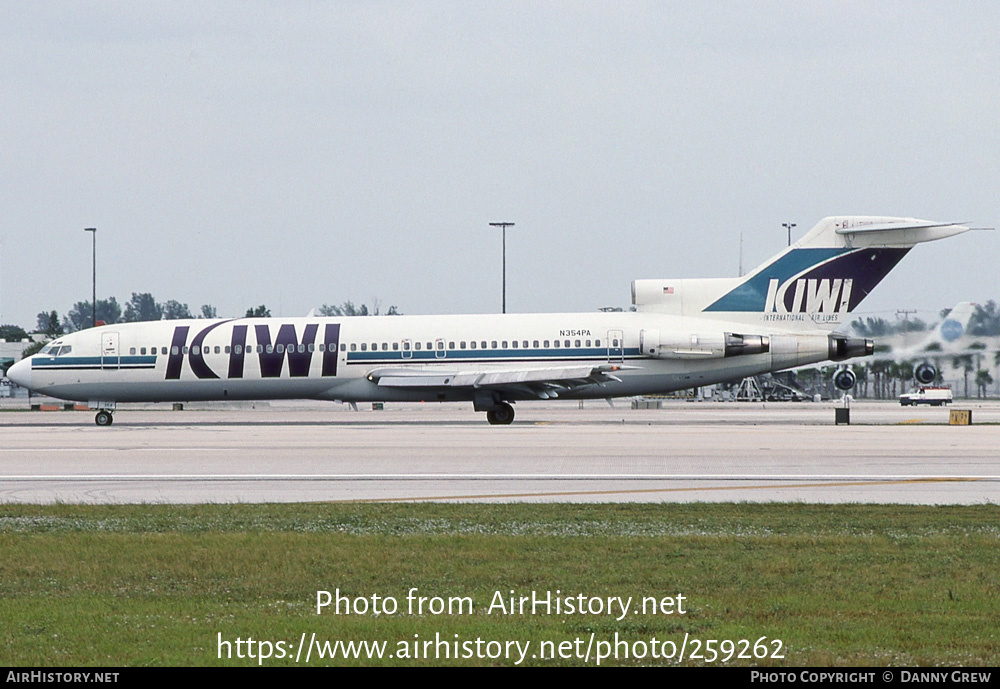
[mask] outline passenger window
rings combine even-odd
[[[504,349],[508,348],[508,341],[502,341],[502,348]]]
[[[496,349],[497,349],[497,341],[492,341],[491,344],[491,348]]]
[[[179,350],[178,346],[175,345],[171,347],[171,354],[175,356],[179,354]]]
[[[450,341],[449,344],[449,349],[455,349],[455,343],[454,341]]]
[[[405,351],[409,351],[410,349],[410,342],[404,340],[403,345],[403,350]]]
[[[589,347],[591,346],[591,340],[587,339],[589,340],[586,340],[586,346]]]
[[[559,348],[560,344],[561,343],[557,340],[554,340],[553,343],[553,347],[555,348]]]
[[[416,342],[415,341],[414,346],[416,350],[420,350],[421,348],[421,344],[420,342]]]
[[[399,343],[397,342],[393,342],[392,345],[392,350],[394,351],[398,351],[399,349]]]
[[[518,341],[514,340],[516,341],[512,341],[511,346],[512,344],[512,348],[518,348]]]
[[[130,355],[135,355],[136,353],[136,348],[132,347],[131,349],[130,347]]]
[[[571,346],[570,339],[569,341],[568,339],[564,341],[564,344],[567,348]]]
[[[236,353],[234,354],[240,355],[242,352],[242,346],[240,345],[234,345],[236,346],[232,350]]]
[[[214,352],[215,354],[219,354],[220,352],[220,348],[219,346],[215,346],[214,348]]]
[[[581,341],[579,340],[575,340],[575,347],[579,348],[581,345]]]
[[[430,342],[427,343],[427,348],[428,350],[432,350],[433,348],[433,344]]]
[[[532,346],[535,348],[539,348],[539,342],[538,340],[534,340]]]
[[[613,347],[618,347],[619,345],[619,340],[616,338],[614,338],[612,342]]]
[[[549,340],[545,340],[544,343],[544,347],[547,348],[550,346],[550,342]]]
[[[475,341],[471,341],[470,343],[470,347],[473,351],[474,350],[477,348],[477,344]]]
[[[388,351],[388,343],[383,342],[381,345],[382,352],[383,351]]]
[[[596,347],[600,347],[601,346],[601,342],[598,338],[596,341],[595,339],[595,345]]]
[[[186,356],[189,352],[189,348],[186,346],[185,345],[182,349],[182,353]]]
[[[224,353],[226,354],[230,354],[231,352],[231,346],[228,345],[224,347]]]
[[[167,351],[167,347],[163,346],[165,347],[161,347],[161,355],[167,355],[168,349]]]
[[[467,346],[467,342],[465,341],[461,341],[460,344],[460,349],[464,350]]]
[[[482,349],[486,349],[487,347],[487,342],[485,341],[481,341],[481,347]]]
[[[367,343],[362,343],[361,346],[361,351],[367,351]]]
[[[529,344],[527,340],[524,340],[522,343],[522,347],[524,348],[528,348],[529,346]]]
[[[143,347],[141,348],[140,349],[140,355],[145,355],[146,353],[146,349],[147,348]]]
[[[444,350],[444,342],[442,341],[438,341],[437,344],[437,349],[440,350]]]
[[[352,343],[350,346],[350,351],[355,352],[353,351],[357,351],[357,347],[356,344]]]

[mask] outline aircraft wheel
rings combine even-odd
[[[487,419],[491,425],[508,425],[512,423],[515,414],[512,406],[507,403],[501,403],[497,408],[487,412]]]
[[[113,416],[111,412],[105,410],[101,410],[96,413],[95,419],[95,423],[99,426],[108,426],[112,425],[113,421]]]

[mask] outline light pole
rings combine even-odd
[[[92,233],[92,327],[96,327],[96,234],[97,228],[85,228],[85,232],[88,232]]]
[[[497,222],[488,224],[492,227],[501,227],[502,229],[503,244],[502,265],[502,313],[506,314],[506,231],[507,227],[516,225],[512,222]]]
[[[796,227],[796,223],[782,223],[782,226],[787,229],[788,235],[788,246],[792,245],[791,244],[791,232],[792,228]]]

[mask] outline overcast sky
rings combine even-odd
[[[0,321],[32,328],[39,310],[64,312],[91,294],[91,238],[84,227],[97,227],[97,297],[145,292],[235,316],[262,302],[276,315],[301,315],[325,303],[393,303],[406,313],[499,312],[501,239],[487,223],[507,220],[508,312],[577,311],[628,304],[631,279],[733,276],[738,270],[741,232],[747,270],[781,250],[787,241],[782,222],[797,222],[796,238],[826,215],[877,213],[997,227],[1000,180],[1000,3],[988,2],[418,2],[0,2]],[[977,232],[916,248],[860,308],[892,318],[896,309],[921,309],[925,318],[959,301],[1000,299],[1000,232]]]

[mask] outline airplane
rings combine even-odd
[[[511,424],[517,401],[545,399],[599,399],[661,393],[707,385],[829,360],[837,362],[874,353],[874,341],[837,332],[847,316],[916,244],[961,234],[970,229],[962,224],[877,216],[826,217],[800,239],[744,277],[709,279],[643,279],[632,282],[633,312],[404,316],[200,319],[113,324],[64,335],[9,370],[9,379],[37,393],[88,403],[99,426],[110,426],[117,403],[222,400],[306,399],[351,402],[468,401],[494,425]],[[856,378],[846,367],[834,377],[839,388],[850,389]]]
[[[943,356],[956,356],[967,352],[968,339],[964,337],[969,329],[969,325],[976,312],[976,305],[970,301],[962,301],[955,305],[944,319],[920,343],[897,350],[892,350],[889,355],[895,361],[910,361],[916,359],[924,359],[913,371],[913,376],[920,385],[930,385],[937,377],[937,366],[929,360],[932,356],[935,360]]]
[[[922,360],[914,369],[914,377],[917,383],[928,386],[937,379],[938,368],[930,359],[938,359],[943,356],[953,356],[969,353],[967,333],[976,309],[976,303],[966,301],[957,303],[936,327],[918,343],[898,349],[892,349],[884,354],[875,355],[876,360],[900,362]]]

